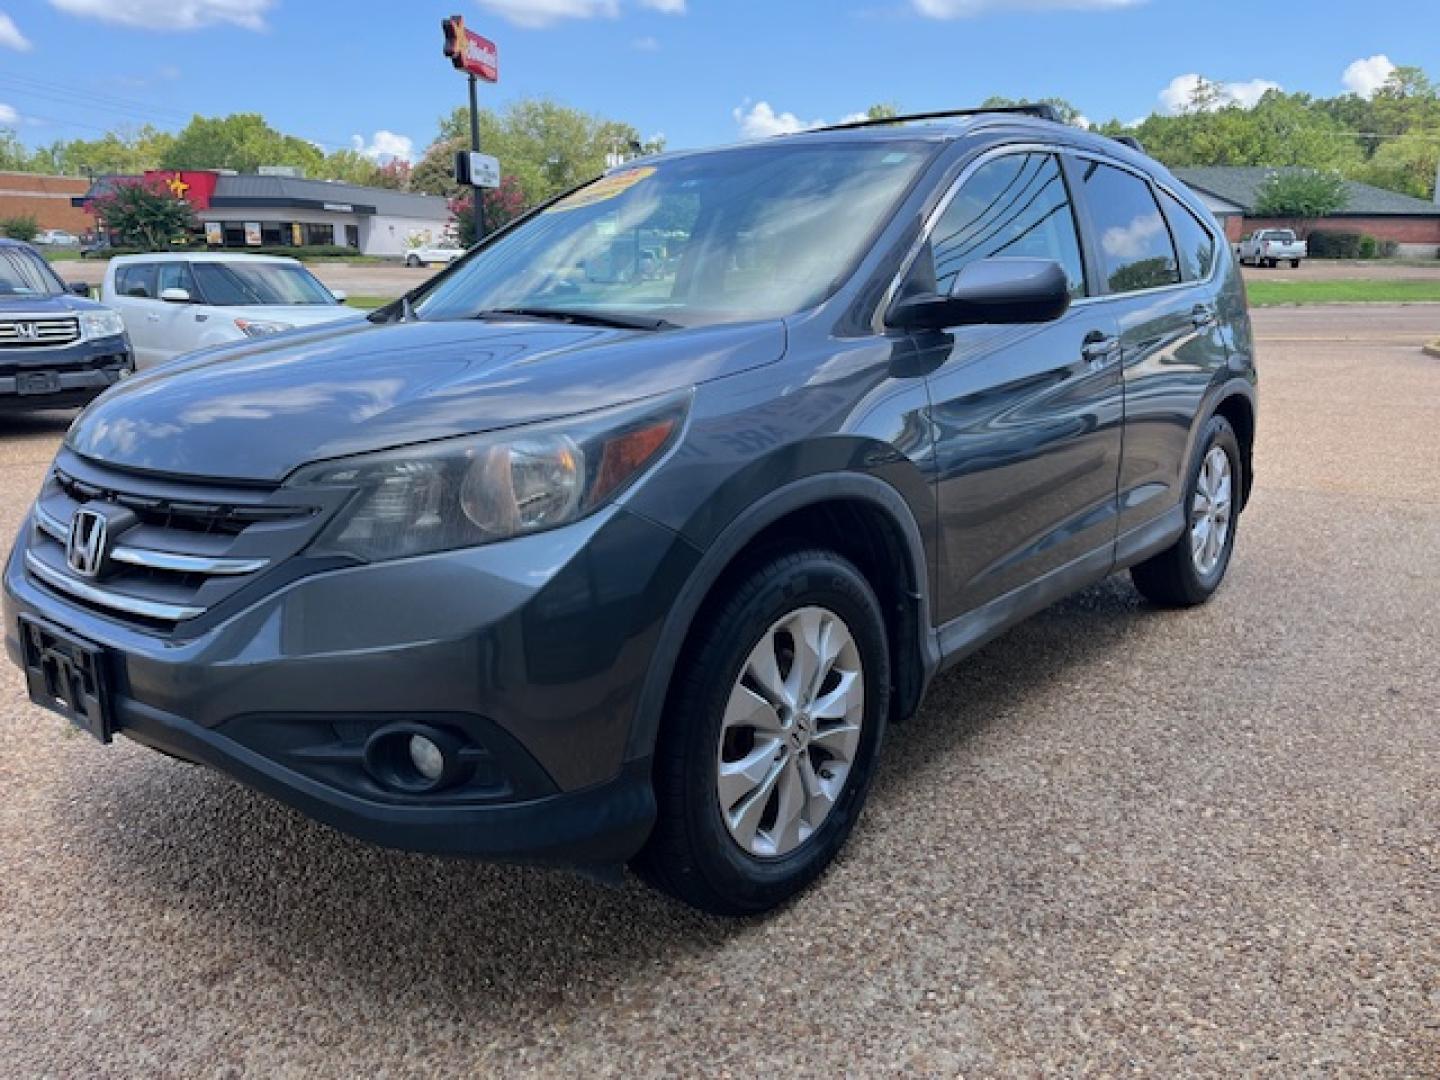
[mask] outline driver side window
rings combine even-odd
[[[992,257],[1024,257],[1054,260],[1065,270],[1073,298],[1086,296],[1086,282],[1075,218],[1060,165],[1053,154],[1042,152],[1008,154],[985,163],[969,178],[939,220],[931,238],[937,293],[948,293],[958,273],[969,263]]]

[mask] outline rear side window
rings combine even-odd
[[[1017,153],[996,158],[977,169],[947,208],[933,233],[931,244],[938,293],[947,294],[960,271],[969,263],[992,257],[1027,257],[1054,260],[1065,269],[1073,297],[1085,296],[1086,286],[1075,219],[1065,182],[1055,156],[1047,153]]]
[[[1084,197],[1094,220],[1100,249],[1099,254],[1109,291],[1113,293],[1131,292],[1175,284],[1181,280],[1178,258],[1167,226],[1148,183],[1128,171],[1085,160],[1082,170]]]
[[[155,298],[158,294],[156,286],[156,263],[136,263],[119,267],[116,272],[115,289],[118,295],[126,297]]]
[[[1167,215],[1178,252],[1181,267],[1186,280],[1195,281],[1207,278],[1214,267],[1216,248],[1215,240],[1212,234],[1190,210],[1176,198],[1162,190],[1161,201]]]

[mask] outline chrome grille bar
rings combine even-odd
[[[94,586],[52,569],[34,553],[26,551],[25,556],[26,569],[37,578],[58,591],[99,606],[148,619],[178,622],[203,614],[204,608],[146,600]]]
[[[148,569],[216,576],[249,574],[269,565],[269,559],[218,557],[192,555],[119,544],[108,553],[112,561]],[[37,505],[34,517],[39,528],[63,545],[68,541],[68,526]]]

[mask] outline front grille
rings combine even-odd
[[[114,473],[63,450],[35,505],[25,563],[32,579],[72,601],[147,629],[171,630],[206,613],[303,550],[327,515],[323,497],[314,500],[290,489],[237,487],[149,479]],[[106,540],[98,568],[71,565],[67,548],[75,514],[82,510],[92,510],[106,520]]]
[[[0,347],[21,348],[54,347],[68,345],[80,339],[79,320],[75,317],[28,317],[0,318]]]

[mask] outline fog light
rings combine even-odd
[[[444,754],[434,741],[425,736],[416,734],[411,736],[408,742],[408,749],[411,762],[421,777],[432,783],[439,781],[444,774],[446,763]]]

